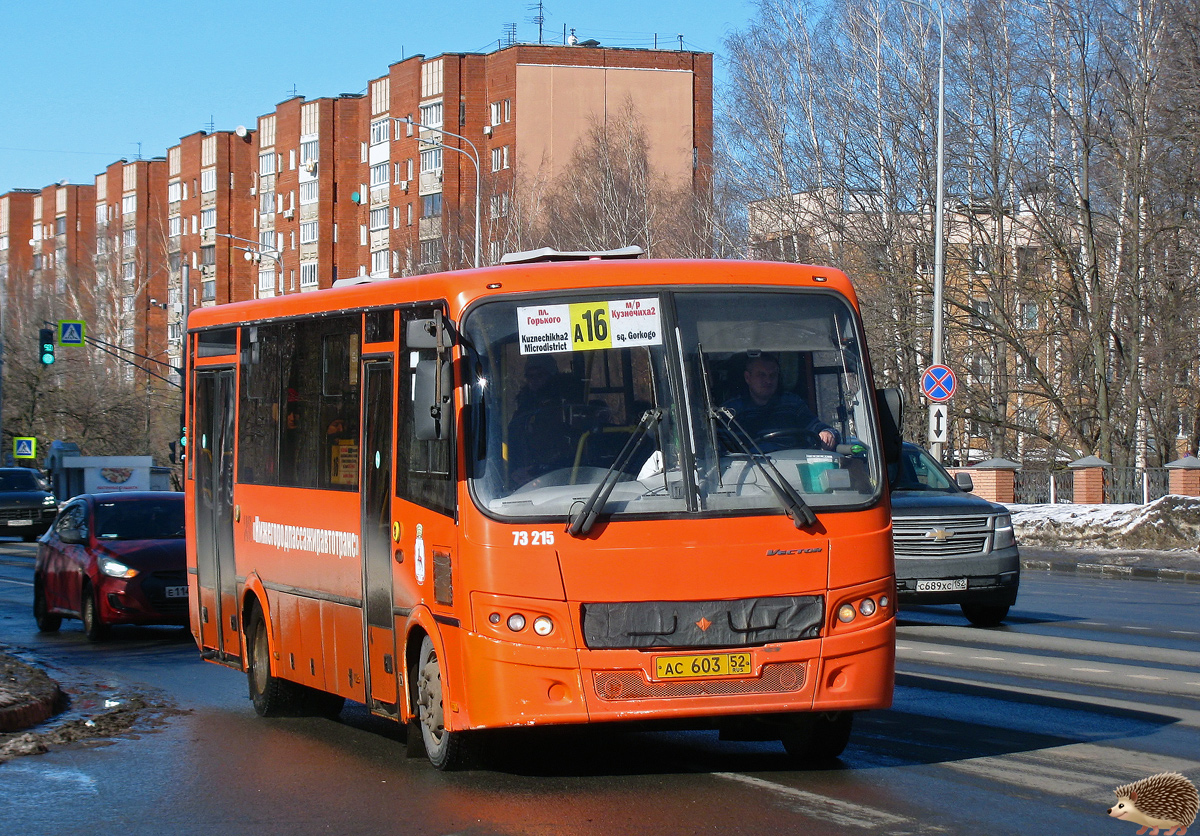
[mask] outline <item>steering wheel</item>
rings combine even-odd
[[[754,437],[754,441],[759,444],[769,444],[778,443],[786,439],[791,440],[794,447],[813,449],[823,449],[824,446],[818,434],[811,431],[794,428],[782,428],[762,431]]]

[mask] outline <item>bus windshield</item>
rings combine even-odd
[[[467,315],[462,327],[471,347],[469,449],[472,494],[485,512],[502,519],[569,515],[589,500],[604,479],[617,481],[601,510],[608,515],[783,513],[785,504],[776,482],[784,482],[811,508],[860,507],[878,498],[881,484],[877,435],[861,352],[862,339],[854,309],[840,294],[782,288],[604,292],[483,303]]]

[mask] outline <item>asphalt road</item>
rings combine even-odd
[[[971,629],[954,607],[904,609],[898,639],[898,680],[893,709],[859,715],[849,748],[836,768],[796,770],[777,743],[721,742],[714,733],[533,730],[497,737],[496,755],[485,769],[453,774],[436,773],[423,759],[406,760],[403,731],[351,704],[339,720],[257,718],[248,700],[243,675],[199,661],[189,634],[176,628],[117,629],[109,643],[90,645],[77,622],[67,621],[58,634],[37,634],[30,610],[32,546],[6,542],[0,545],[0,645],[46,665],[75,695],[74,720],[139,694],[176,707],[116,739],[62,747],[0,764],[0,834],[46,834],[456,834],[808,834],[1133,834],[1137,827],[1105,817],[1115,786],[1163,771],[1180,771],[1200,783],[1200,585],[1073,577],[1027,571],[1017,605],[1004,628]]]

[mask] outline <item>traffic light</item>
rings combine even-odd
[[[54,330],[49,328],[44,328],[39,330],[39,356],[40,362],[44,365],[52,365],[55,361],[55,337]]]

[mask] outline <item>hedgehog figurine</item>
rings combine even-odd
[[[1200,803],[1200,797],[1194,784],[1182,774],[1171,772],[1156,775],[1116,788],[1117,803],[1107,811],[1109,816],[1144,826],[1136,832],[1141,836],[1148,833],[1155,836],[1164,828],[1166,836],[1183,836],[1196,817]]]

